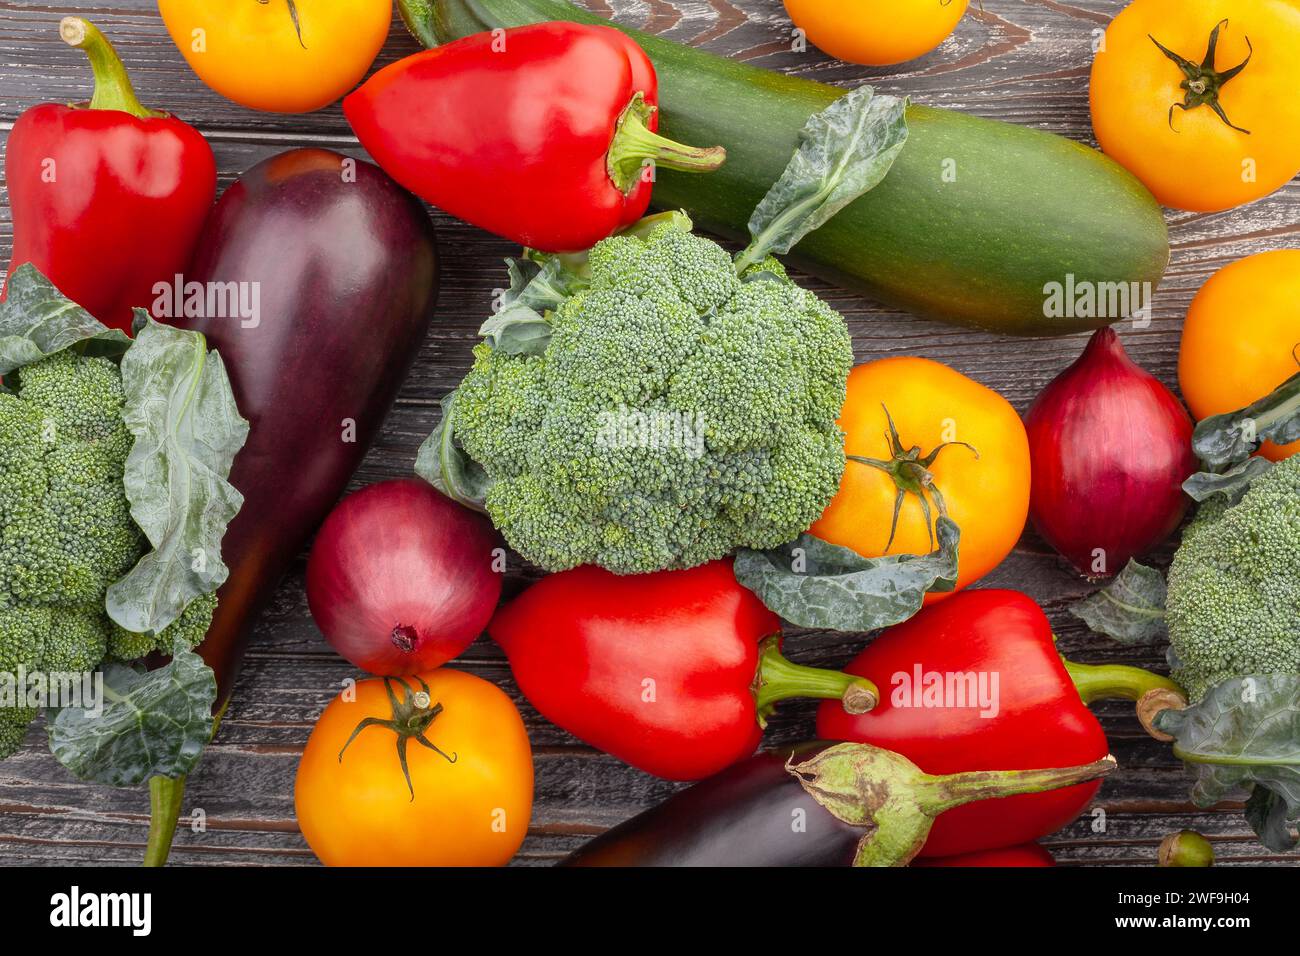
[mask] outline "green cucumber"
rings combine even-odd
[[[909,139],[884,181],[801,242],[789,257],[806,271],[904,309],[952,323],[1018,335],[1057,335],[1102,327],[1146,306],[1169,261],[1168,234],[1160,207],[1138,180],[1104,154],[1053,134],[948,110],[912,105],[907,110]],[[839,88],[757,68],[620,26],[642,45],[655,64],[660,81],[661,133],[679,142],[721,143],[729,153],[723,168],[702,176],[659,170],[655,193],[656,206],[685,209],[700,226],[728,238],[746,239],[749,216],[789,162],[806,119],[846,92]],[[564,0],[400,0],[404,18],[416,36],[429,46],[485,30],[550,20],[608,23]]]

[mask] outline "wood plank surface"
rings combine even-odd
[[[870,81],[879,91],[1061,134],[1095,146],[1088,115],[1087,80],[1095,35],[1124,4],[1119,0],[983,0],[936,53],[899,68],[875,70],[835,62],[815,50],[791,51],[792,27],[779,0],[586,0],[593,10],[753,64],[844,86]],[[315,864],[293,818],[292,787],[296,765],[315,716],[355,671],[325,646],[306,609],[301,558],[261,621],[220,733],[191,780],[185,808],[205,811],[206,832],[180,832],[171,857],[174,865]],[[172,110],[207,134],[216,152],[222,188],[255,162],[294,145],[321,145],[362,156],[337,105],[304,117],[248,112],[208,90],[187,67],[148,0],[54,4],[32,0],[6,0],[0,4],[0,125],[5,135],[20,112],[38,102],[83,100],[90,80],[83,56],[57,39],[58,17],[73,12],[92,18],[116,43],[146,104]],[[1062,864],[1149,865],[1164,834],[1187,826],[1207,834],[1223,864],[1296,863],[1259,846],[1234,803],[1200,811],[1190,804],[1182,765],[1140,730],[1128,705],[1108,704],[1097,708],[1122,768],[1104,784],[1093,810],[1044,843]],[[147,830],[147,795],[86,785],[69,776],[47,752],[42,731],[33,729],[24,752],[0,764],[0,864],[135,864]],[[502,258],[516,251],[507,243],[434,211],[444,254],[439,316],[377,444],[354,479],[353,487],[410,472],[416,448],[435,423],[437,402],[464,375],[477,329],[503,279]],[[538,801],[519,864],[545,864],[672,792],[675,786],[626,767],[549,725],[519,695],[501,653],[481,639],[457,665],[501,684],[520,704],[535,746]],[[1147,328],[1121,327],[1123,341],[1133,358],[1174,388],[1179,326],[1192,295],[1215,270],[1241,256],[1277,247],[1300,247],[1300,187],[1295,182],[1269,199],[1215,216],[1168,212],[1174,256]],[[1087,336],[1027,341],[954,328],[894,312],[810,278],[804,281],[845,314],[860,360],[913,353],[945,362],[1004,394],[1022,412],[1044,385],[1077,356]],[[1090,635],[1065,610],[1090,589],[1030,531],[1010,558],[983,583],[1025,590],[1047,609],[1067,654],[1088,662],[1121,661],[1163,668],[1157,656],[1138,656]],[[867,636],[793,631],[787,647],[799,661],[838,666],[860,649]],[[812,705],[783,706],[766,739],[771,747],[812,734]],[[397,21],[377,67],[417,50]],[[6,193],[0,193],[0,258],[8,262],[12,233]],[[507,587],[514,591],[533,576],[526,570],[513,574]]]

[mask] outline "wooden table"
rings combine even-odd
[[[1086,92],[1094,39],[1123,5],[1122,0],[985,0],[934,55],[896,69],[872,70],[833,61],[814,50],[791,52],[791,25],[779,0],[586,0],[589,6],[626,22],[762,66],[849,87],[870,80],[879,91],[1058,133],[1093,145]],[[300,559],[259,625],[221,731],[190,783],[185,807],[206,812],[206,833],[180,832],[171,855],[174,865],[315,864],[294,820],[292,792],[295,769],[314,718],[354,670],[327,648],[307,612]],[[72,11],[94,20],[114,40],[146,105],[170,109],[205,132],[216,153],[223,188],[260,159],[293,146],[319,145],[361,155],[338,105],[305,117],[248,112],[211,92],[189,70],[148,0],[51,4],[34,0],[8,0],[0,6],[0,126],[6,133],[21,111],[39,102],[85,100],[91,87],[85,57],[58,40],[57,19]],[[1165,747],[1145,736],[1125,704],[1097,708],[1122,768],[1107,780],[1092,811],[1044,842],[1062,864],[1152,865],[1160,838],[1185,826],[1209,835],[1222,863],[1296,862],[1263,849],[1244,822],[1237,803],[1199,811],[1188,802],[1186,773]],[[146,794],[82,784],[57,765],[34,730],[24,751],[0,765],[0,862],[11,864],[133,864],[139,860],[147,826]],[[438,401],[466,371],[475,334],[504,275],[501,258],[515,252],[509,244],[434,212],[445,256],[438,318],[377,444],[354,479],[354,487],[410,473],[416,448],[436,422]],[[484,638],[457,665],[501,684],[520,702],[535,748],[537,796],[532,825],[517,862],[546,865],[591,836],[665,797],[675,788],[582,745],[540,718],[518,694],[502,655]],[[895,354],[918,354],[945,362],[1000,392],[1022,412],[1042,387],[1079,354],[1086,336],[1024,341],[948,327],[890,310],[808,279],[848,319],[859,361]],[[1295,183],[1251,207],[1217,215],[1168,214],[1174,256],[1147,329],[1120,329],[1132,358],[1173,386],[1180,324],[1191,297],[1212,272],[1241,256],[1282,246],[1300,246],[1300,186]],[[1091,590],[1030,531],[1014,552],[983,584],[1024,589],[1044,606],[1058,630],[1063,651],[1077,659],[1163,666],[1157,655],[1138,657],[1089,634],[1066,612],[1069,604]],[[798,661],[842,665],[864,642],[859,635],[793,632],[787,646]],[[765,739],[772,746],[811,734],[811,705],[784,705]],[[415,51],[417,46],[396,21],[380,66]],[[0,255],[8,262],[11,229],[7,200],[0,210]]]

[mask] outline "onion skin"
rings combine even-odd
[[[1030,521],[1044,539],[1088,579],[1113,577],[1130,559],[1157,547],[1178,527],[1191,501],[1181,490],[1182,482],[1199,467],[1191,446],[1193,424],[1187,411],[1166,387],[1130,359],[1112,328],[1096,331],[1080,358],[1047,386],[1025,416],[1032,463]]]
[[[503,575],[493,570],[493,552],[500,540],[487,519],[451,501],[420,479],[402,479],[369,486],[345,498],[325,521],[316,539],[308,565],[306,587],[311,613],[329,644],[353,665],[380,676],[405,675],[438,667],[460,654],[483,632],[499,601]]]

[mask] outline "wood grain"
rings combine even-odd
[[[1124,4],[1119,0],[984,0],[935,54],[891,70],[864,69],[791,48],[792,27],[779,0],[588,0],[588,6],[633,24],[761,66],[846,86],[868,81],[884,92],[909,95],[919,102],[1049,130],[1092,145],[1086,90],[1094,36]],[[354,671],[325,646],[306,609],[300,560],[260,624],[220,734],[191,780],[185,807],[205,811],[206,832],[180,832],[171,858],[175,865],[275,865],[315,863],[293,820],[292,787],[297,761],[315,716]],[[90,86],[82,56],[57,40],[56,20],[69,11],[90,17],[113,38],[146,104],[170,109],[199,127],[215,146],[223,187],[258,160],[295,145],[321,145],[362,156],[337,105],[301,118],[252,113],[222,99],[199,83],[169,40],[152,3],[141,0],[56,5],[30,0],[0,2],[0,130],[35,102],[85,100]],[[1191,827],[1208,835],[1227,864],[1296,863],[1259,846],[1234,804],[1199,811],[1188,802],[1186,774],[1165,748],[1144,736],[1126,706],[1107,704],[1098,710],[1121,765],[1089,814],[1044,842],[1062,864],[1151,865],[1159,839],[1172,830]],[[86,786],[58,767],[34,729],[23,752],[0,765],[0,862],[11,864],[135,864],[139,859],[147,825],[147,799],[142,793]],[[502,278],[501,258],[515,251],[508,244],[433,211],[446,253],[438,319],[385,427],[352,486],[409,473],[416,448],[435,422],[437,401],[466,370],[475,333]],[[536,748],[537,804],[519,864],[548,864],[590,836],[667,796],[675,788],[589,749],[541,719],[518,694],[504,660],[489,642],[479,641],[458,665],[500,683],[520,703]],[[1136,360],[1174,387],[1179,325],[1192,295],[1215,270],[1240,256],[1281,246],[1300,247],[1300,187],[1295,184],[1245,209],[1211,215],[1168,213],[1174,255],[1148,328],[1121,328],[1124,344]],[[1020,409],[1081,350],[1085,336],[1025,341],[949,327],[891,311],[815,280],[806,282],[846,315],[860,361],[901,352],[939,359],[999,391]],[[1089,590],[1030,532],[986,584],[1022,589],[1041,602],[1059,630],[1063,651],[1085,661],[1111,660],[1162,666],[1156,657],[1136,657],[1087,634],[1065,608]],[[861,646],[864,636],[795,631],[787,643],[793,656],[808,663],[841,664]],[[766,741],[775,746],[812,733],[811,705],[795,703],[775,718]],[[418,49],[397,22],[377,66]],[[0,255],[7,262],[12,238],[7,195],[0,195]],[[521,567],[508,583],[515,590],[535,575]]]

